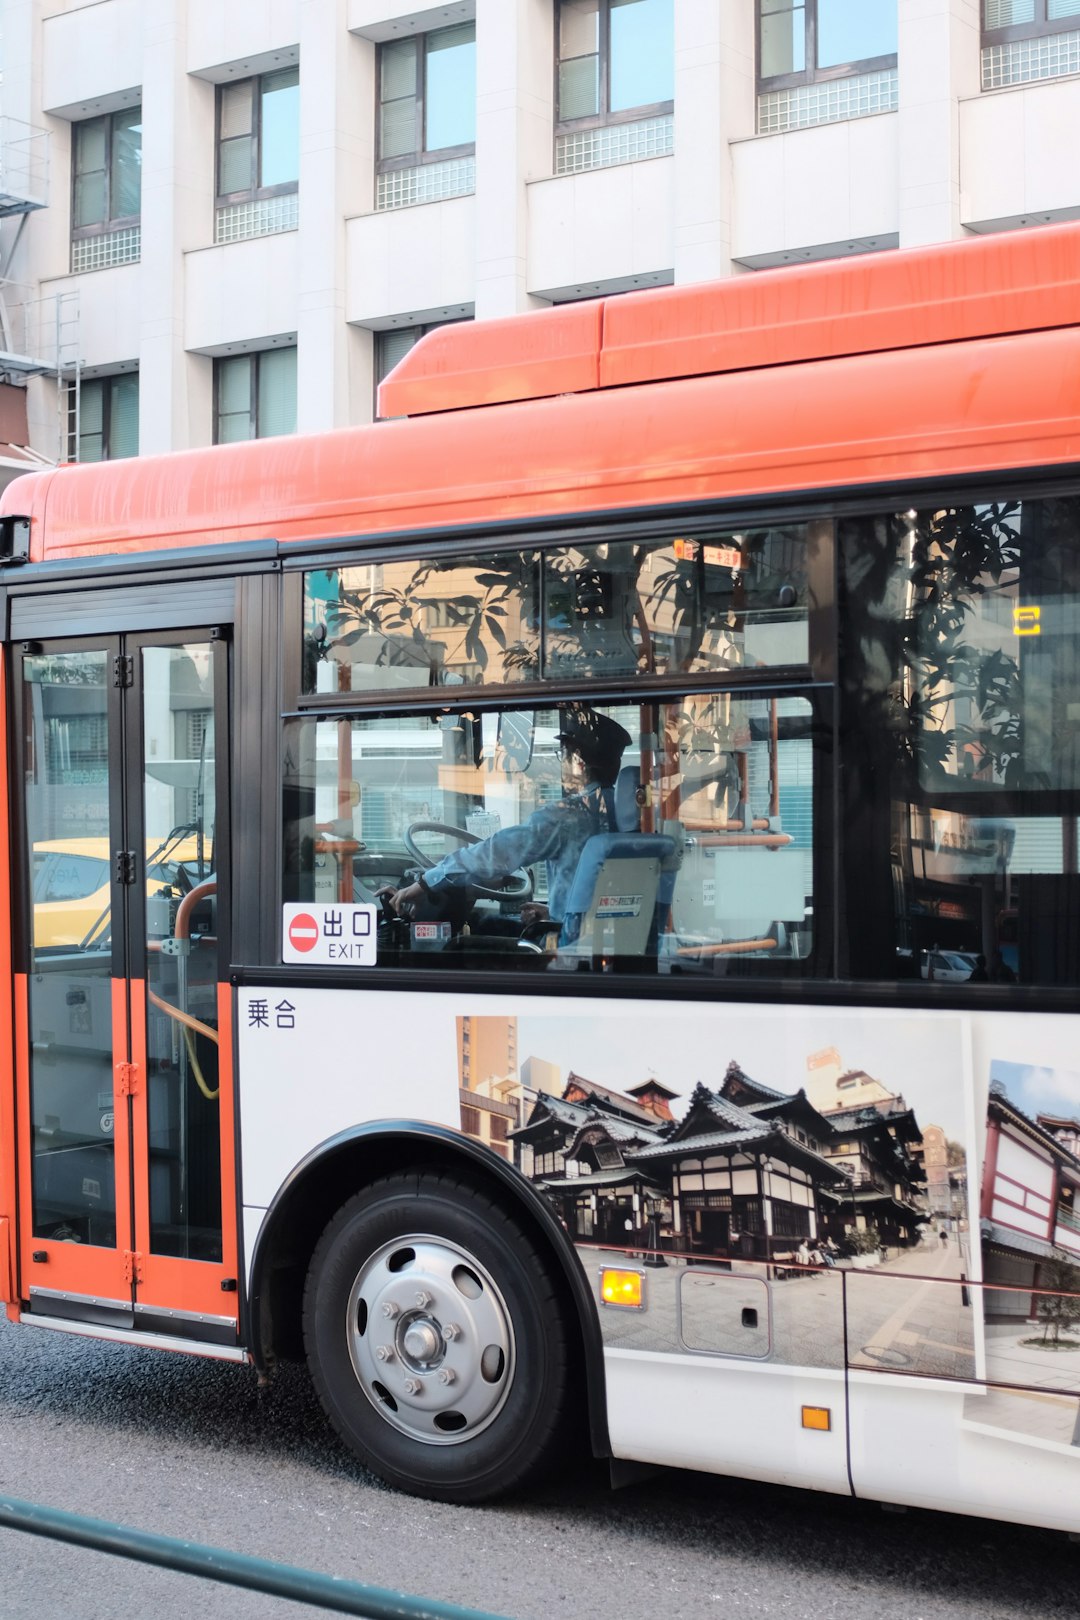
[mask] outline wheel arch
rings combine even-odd
[[[585,1372],[584,1389],[592,1451],[598,1457],[610,1457],[602,1338],[597,1310],[582,1265],[567,1234],[538,1192],[518,1171],[483,1145],[445,1127],[412,1121],[385,1121],[354,1126],[318,1145],[296,1165],[277,1192],[260,1225],[252,1254],[246,1303],[247,1341],[259,1373],[266,1373],[277,1358],[302,1358],[300,1339],[301,1304],[307,1267],[321,1232],[343,1203],[368,1183],[391,1172],[451,1171],[465,1174],[517,1218],[540,1250],[549,1256],[571,1331],[576,1333]]]

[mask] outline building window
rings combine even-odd
[[[69,391],[69,458],[81,462],[95,462],[130,457],[138,454],[139,379],[137,373],[124,373],[119,375],[83,380]]]
[[[378,412],[378,387],[418,341],[422,337],[440,326],[458,323],[450,321],[444,321],[400,327],[376,332],[374,372],[375,398],[374,414],[376,419],[380,419]]]
[[[758,133],[769,133],[892,110],[897,106],[897,0],[758,0]]]
[[[299,132],[299,69],[291,68],[219,86],[217,113],[217,155],[215,240],[218,244],[296,229],[298,220]]]
[[[378,48],[378,165],[376,207],[381,210],[471,193],[475,188],[475,160],[476,59],[475,24],[471,22],[388,42]]]
[[[296,431],[296,348],[287,347],[216,359],[214,370],[215,410],[214,443],[231,443],[292,433]]]
[[[141,162],[141,106],[74,123],[72,131],[72,270],[77,272],[137,261],[140,255]]]
[[[560,174],[669,154],[673,149],[674,50],[674,0],[560,0],[557,22],[556,144],[555,169]]]
[[[982,88],[989,89],[1080,72],[1080,0],[982,0]]]

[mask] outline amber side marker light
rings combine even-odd
[[[607,1305],[639,1310],[644,1308],[644,1277],[638,1272],[609,1268],[603,1268],[600,1275],[601,1279],[600,1289],[602,1302]]]
[[[822,1408],[810,1406],[803,1406],[801,1410],[802,1416],[802,1428],[827,1432],[831,1431],[831,1410],[827,1408]]]

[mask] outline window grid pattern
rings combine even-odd
[[[442,162],[421,164],[414,167],[388,171],[377,175],[376,198],[376,212],[412,206],[472,194],[475,190],[475,158],[471,155]]]
[[[1066,75],[1080,73],[1080,30],[1007,42],[1003,44],[984,47],[981,55],[982,89],[987,90]]]
[[[670,113],[654,117],[595,128],[581,129],[558,134],[555,143],[555,174],[560,176],[672,154],[674,147],[674,118]]]
[[[71,246],[71,272],[76,273],[113,267],[139,261],[141,254],[141,227],[137,225],[106,233],[73,239]]]
[[[215,246],[298,229],[298,193],[294,191],[269,197],[219,206],[215,213]]]
[[[874,72],[762,93],[758,98],[757,133],[762,134],[776,133],[896,110],[898,105],[898,74],[895,67]]]

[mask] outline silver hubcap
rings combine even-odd
[[[352,1368],[367,1398],[389,1424],[411,1438],[435,1445],[457,1444],[476,1436],[494,1420],[507,1398],[514,1374],[514,1337],[507,1306],[489,1274],[469,1252],[441,1238],[413,1234],[381,1247],[362,1267],[353,1284],[347,1306],[346,1334]]]

